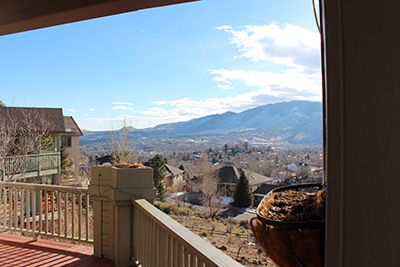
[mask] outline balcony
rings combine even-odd
[[[2,181],[17,180],[27,178],[46,176],[51,175],[58,174],[60,171],[60,153],[46,153],[44,154],[36,154],[20,156],[10,156],[5,158],[4,172],[2,172]]]
[[[215,248],[156,208],[146,200],[155,195],[152,185],[152,169],[145,169],[138,174],[123,170],[122,174],[117,172],[112,168],[100,168],[92,170],[92,182],[88,189],[75,187],[57,186],[22,183],[0,182],[0,230],[23,233],[33,236],[34,243],[23,237],[0,234],[0,259],[5,262],[18,262],[23,265],[27,255],[34,255],[37,263],[48,260],[46,255],[60,259],[60,266],[70,260],[67,266],[90,266],[91,261],[111,267],[109,259],[117,266],[226,266],[232,267],[241,265],[219,250]],[[87,244],[86,248],[74,245],[60,242],[60,240],[67,240],[74,243]],[[49,238],[55,239],[58,241],[44,240]],[[15,251],[10,254],[5,251]]]

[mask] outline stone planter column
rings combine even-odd
[[[130,266],[132,263],[132,244],[133,228],[132,224],[133,220],[133,208],[131,199],[137,199],[142,198],[152,202],[155,197],[155,191],[153,183],[153,170],[150,168],[136,169],[138,168],[119,168],[108,166],[93,167],[91,171],[91,182],[89,186],[89,193],[93,201],[94,219],[94,255],[100,257],[108,258],[114,261],[117,267],[122,266]]]

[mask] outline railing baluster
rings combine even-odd
[[[27,231],[30,231],[31,229],[30,223],[31,219],[31,209],[30,204],[31,206],[30,195],[30,189],[26,189],[26,219]]]
[[[48,233],[49,232],[48,225],[48,209],[49,209],[48,205],[49,199],[49,195],[47,190],[45,190],[45,208],[44,206],[45,210],[45,233]]]
[[[14,189],[13,200],[13,208],[14,212],[13,210],[14,216],[14,229],[18,229],[18,208],[17,210],[18,202],[18,188],[15,187]]]
[[[160,245],[159,247],[160,239],[160,227],[155,223],[154,222],[155,228],[155,236],[154,240],[155,246],[155,266],[160,266]]]
[[[136,260],[138,259],[138,232],[138,210],[137,208],[133,206],[133,230],[132,235],[133,245],[133,249],[132,253],[135,261]]]
[[[190,264],[191,262],[190,266],[192,267],[196,267],[197,265],[197,257],[193,254],[191,252],[190,257]]]
[[[21,201],[20,210],[20,226],[21,230],[25,230],[25,214],[26,196],[26,189],[22,188],[20,190],[20,203]]]
[[[178,267],[179,260],[177,259],[179,258],[178,251],[178,243],[176,239],[173,239],[173,265],[174,267]]]
[[[12,188],[9,188],[9,197],[8,201],[9,213],[8,226],[11,230],[12,226],[12,220],[13,216],[12,207],[12,203],[13,199],[12,192],[13,191]]]
[[[3,202],[3,208],[2,206],[3,214],[3,228],[7,227],[6,226],[7,214],[7,188],[5,187],[3,187],[3,196],[2,194]]]
[[[171,237],[168,233],[166,237],[167,254],[167,266],[173,266],[171,265],[172,263],[172,250],[171,241]]]
[[[31,200],[32,208],[32,217],[33,231],[35,234],[36,230],[36,210],[37,200],[36,195],[37,197],[37,192],[34,188],[32,191],[32,202]]]
[[[67,237],[68,235],[68,192],[65,192],[64,205],[65,203],[64,207],[65,211],[64,224],[64,234],[65,232],[64,236]]]
[[[141,215],[141,211],[135,207],[134,208],[136,213],[134,214],[138,217],[135,218],[134,216],[134,219],[136,223],[136,228],[134,228],[138,230],[135,234],[134,232],[134,237],[136,234],[136,244],[135,249],[137,253],[136,254],[136,260],[140,260],[141,262],[142,258],[141,249],[142,249],[141,242],[141,237],[142,233],[141,228],[142,230]],[[140,228],[140,232],[139,230]]]
[[[161,236],[160,241],[161,239],[160,246],[160,252],[161,262],[160,266],[166,266],[166,233],[161,227],[160,229],[160,234]]]
[[[182,244],[178,243],[178,265],[179,267],[183,267],[184,265],[183,266],[184,260],[184,253]]]
[[[75,238],[75,193],[71,193],[72,202],[71,219],[72,223],[71,236],[73,238]]]
[[[151,266],[155,266],[155,261],[154,263],[155,256],[154,258],[155,248],[155,244],[154,227],[154,223],[151,219],[149,222],[149,232],[150,246],[150,250],[152,255],[150,255],[150,262]]]
[[[142,227],[143,231],[141,241],[142,244],[146,245],[146,227],[146,217],[144,213],[142,215]],[[142,254],[143,254],[142,258],[143,264],[146,264],[146,248],[147,247],[143,246]]]
[[[189,266],[189,252],[187,248],[184,248],[184,266]]]
[[[145,222],[144,226],[145,230],[145,248],[149,248],[149,220],[148,216],[145,216]],[[145,266],[150,266],[149,263],[150,253],[150,249],[146,249],[145,252],[145,263],[144,261]]]
[[[54,198],[55,200],[55,192],[53,189],[51,192],[51,205],[52,211],[51,209],[52,215],[52,229],[51,234],[54,235],[55,233],[55,210],[54,206],[55,204]]]
[[[38,203],[39,201],[38,207],[39,205],[38,209],[39,209],[38,213],[39,217],[39,232],[40,234],[43,230],[43,224],[42,220],[43,210],[43,198],[42,196],[43,192],[42,190],[38,190],[39,195],[39,199]]]
[[[78,239],[81,240],[82,238],[82,193],[79,193],[78,195],[79,199],[78,203],[79,207],[78,212],[79,212],[78,217],[79,215],[79,221],[78,225],[79,229],[79,235]]]
[[[59,191],[57,191],[57,196],[58,212],[57,210],[58,218],[58,236],[62,236],[62,211],[61,213],[62,202],[61,197],[62,199],[62,193]]]
[[[86,240],[87,242],[90,238],[89,233],[90,235],[89,220],[89,211],[90,213],[89,204],[89,195],[87,194],[85,194],[86,206]]]
[[[140,231],[140,237],[139,242],[140,240],[140,247],[139,245],[140,251],[140,263],[143,263],[144,258],[145,254],[144,256],[145,247],[141,244],[144,244],[145,238],[145,233],[144,229],[145,221],[144,223],[145,217],[144,219],[144,215],[140,210],[139,215],[140,213],[140,217],[139,221],[140,223],[139,225],[141,230]]]

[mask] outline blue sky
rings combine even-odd
[[[121,128],[124,118],[128,125],[139,128],[151,127],[163,123],[181,121],[212,114],[230,111],[238,112],[264,104],[299,99],[321,101],[320,40],[314,19],[311,0],[203,0],[203,1],[145,10],[0,37],[0,98],[7,106],[62,107],[65,115],[73,116],[82,129],[100,130]]]

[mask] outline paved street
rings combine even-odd
[[[218,215],[222,218],[228,218],[230,217],[239,222],[243,220],[248,220],[256,216],[255,209],[250,209],[238,208],[230,206],[221,209]],[[207,207],[203,207],[201,204],[201,194],[199,193],[187,193],[185,196],[185,206],[190,208],[192,209],[196,209],[201,210],[206,212],[207,211]],[[167,198],[166,202],[175,202],[174,196],[168,195]]]

